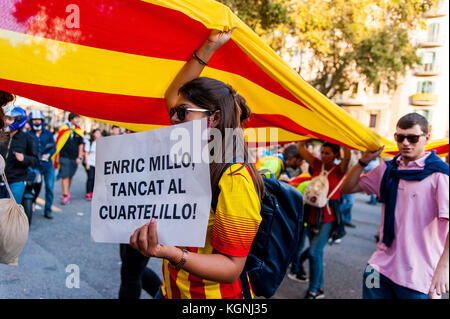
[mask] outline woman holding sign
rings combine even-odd
[[[216,194],[216,190],[220,188],[216,209],[210,213],[205,248],[164,246],[157,243],[157,222],[153,219],[148,224],[136,230],[130,239],[130,245],[146,256],[163,258],[163,281],[160,298],[207,299],[243,299],[241,283],[239,278],[260,223],[261,199],[264,193],[264,184],[254,165],[249,163],[242,131],[243,123],[252,114],[244,99],[230,86],[220,81],[199,76],[203,69],[216,50],[226,43],[231,37],[233,29],[228,32],[211,31],[209,37],[198,50],[194,52],[192,59],[186,63],[167,90],[165,97],[172,124],[177,124],[207,117],[208,128],[218,129],[224,137],[226,129],[232,128],[242,133],[241,145],[232,146],[245,148],[244,157],[238,164],[233,164],[222,174],[227,163],[210,163],[212,194]],[[223,148],[222,156],[227,151]]]

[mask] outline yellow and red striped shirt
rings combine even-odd
[[[239,257],[247,257],[261,220],[260,211],[261,205],[253,183],[252,177],[247,168],[237,171],[242,164],[234,164],[224,173],[219,182],[220,191],[216,211],[211,210],[208,223],[205,247],[201,248],[187,247],[188,251],[200,254],[211,254],[217,252],[230,256]],[[163,259],[163,278],[162,291],[165,299],[243,299],[243,294],[240,279],[231,284],[215,282],[197,277],[182,269],[178,271]]]

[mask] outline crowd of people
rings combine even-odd
[[[30,173],[41,176],[44,183],[45,197],[44,218],[52,219],[52,206],[54,199],[54,188],[55,180],[61,179],[61,186],[62,194],[61,205],[68,205],[71,201],[70,188],[75,174],[80,164],[85,168],[87,175],[85,198],[92,200],[95,174],[95,158],[96,140],[103,135],[120,135],[120,128],[114,125],[109,134],[95,127],[89,135],[79,127],[80,116],[73,113],[68,114],[68,120],[57,133],[51,132],[45,124],[45,118],[42,112],[37,109],[32,110],[27,114],[26,110],[12,104],[4,111],[5,123],[5,132],[0,145],[0,153],[6,161],[6,176],[9,182],[12,192],[17,203],[22,203],[27,177]],[[0,198],[8,196],[5,187],[0,187]],[[35,201],[40,192],[40,188],[35,191]],[[57,169],[58,175],[54,174]]]
[[[302,231],[288,275],[289,279],[309,283],[305,299],[316,299],[325,297],[323,257],[326,244],[338,244],[345,235],[345,227],[356,228],[352,221],[353,193],[364,192],[370,196],[369,204],[382,203],[379,239],[376,250],[368,262],[380,276],[380,285],[376,288],[367,287],[367,271],[362,279],[364,298],[428,298],[448,292],[449,271],[448,204],[449,175],[448,165],[432,152],[425,152],[425,145],[429,140],[428,123],[423,116],[411,112],[398,120],[395,137],[400,152],[393,160],[380,158],[383,149],[362,152],[321,140],[320,150],[314,148],[314,143],[302,141],[283,145],[275,152],[267,153],[254,164],[249,161],[248,154],[223,172],[226,163],[210,163],[212,194],[220,190],[217,207],[210,214],[205,248],[162,246],[157,241],[157,225],[154,218],[131,235],[129,244],[120,244],[120,255],[122,260],[120,298],[139,298],[142,289],[146,290],[155,298],[243,298],[241,275],[254,238],[261,222],[261,201],[264,195],[263,176],[289,184],[304,195]],[[72,113],[55,138],[44,126],[45,120],[40,111],[34,110],[27,115],[21,107],[13,106],[4,110],[6,135],[0,145],[0,154],[6,159],[6,174],[16,201],[20,203],[23,195],[25,179],[29,168],[40,171],[45,183],[45,203],[44,216],[50,219],[56,168],[61,181],[62,205],[70,204],[72,178],[82,163],[86,171],[86,199],[91,201],[94,187],[96,142],[103,134],[97,127],[87,137],[79,126],[80,116]],[[221,130],[243,128],[252,113],[245,100],[233,87],[215,79],[200,77],[201,72],[215,52],[230,39],[231,32],[212,31],[209,37],[184,66],[167,90],[165,98],[172,125],[206,117],[208,126]],[[151,257],[162,259],[163,280],[146,266]],[[8,104],[14,99],[2,92],[2,104]],[[325,205],[316,205],[315,200],[324,195],[326,199]],[[326,188],[314,189],[320,180],[326,180]],[[111,135],[120,135],[120,127],[112,127]],[[0,198],[7,196],[4,187],[0,186]],[[309,271],[305,270],[304,261],[309,262]],[[27,133],[23,129],[27,122],[30,128]]]
[[[121,128],[114,125],[108,133],[97,128],[93,129],[89,135],[79,127],[80,118],[79,114],[69,113],[68,122],[55,134],[45,127],[45,119],[41,110],[33,110],[28,113],[21,107],[12,104],[4,110],[1,106],[0,129],[2,133],[0,137],[0,154],[6,161],[5,173],[14,198],[18,204],[22,204],[27,176],[31,171],[40,175],[45,185],[45,197],[44,218],[53,219],[52,210],[54,195],[54,184],[56,179],[61,179],[61,188],[62,192],[61,205],[68,205],[71,201],[70,189],[72,180],[80,164],[84,167],[87,174],[85,199],[92,200],[95,177],[95,167],[96,141],[102,136],[108,135],[115,136],[122,134]],[[149,259],[128,245],[121,244],[119,253],[122,261],[121,270],[121,286],[118,294],[120,299],[130,299],[139,298],[142,288],[154,297],[159,289],[161,281],[155,272],[146,266]],[[14,101],[14,95],[0,90],[0,101],[2,106]],[[8,198],[9,194],[4,183],[0,183],[0,198]],[[36,190],[34,201],[38,197],[40,192],[40,188]],[[134,133],[130,130],[125,129],[125,134]],[[57,168],[58,176],[54,175]]]

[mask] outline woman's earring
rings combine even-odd
[[[208,143],[212,141],[213,140],[213,136],[211,134],[211,130],[213,118],[212,114],[211,116],[209,116],[207,123],[207,129],[208,139]]]

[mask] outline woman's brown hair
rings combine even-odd
[[[233,155],[237,148],[244,150],[243,158],[236,159],[244,163],[238,170],[247,166],[253,179],[256,192],[261,200],[264,194],[264,183],[254,164],[248,162],[248,151],[244,139],[242,129],[247,121],[251,114],[250,108],[246,105],[246,100],[241,96],[229,85],[215,79],[204,77],[200,77],[184,84],[179,90],[179,94],[199,107],[213,111],[220,111],[220,118],[219,123],[215,128],[221,131],[222,137],[222,163],[214,162],[210,164],[210,170],[212,194],[215,194],[217,188],[221,173],[227,164],[225,161],[225,144],[226,128],[238,129],[234,132],[240,135],[236,140],[236,144],[232,142],[233,148]]]
[[[97,131],[100,131],[101,132],[100,128],[96,128],[92,130],[90,134],[89,141],[91,143],[95,141],[94,137],[94,133]]]

